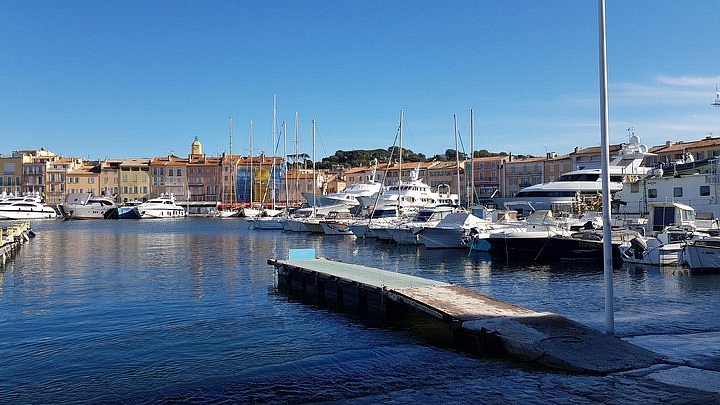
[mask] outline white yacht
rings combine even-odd
[[[465,248],[463,241],[464,237],[469,234],[471,229],[481,226],[488,226],[489,220],[479,218],[469,213],[458,212],[460,213],[451,213],[434,226],[421,228],[417,233],[418,241],[427,248]]]
[[[376,177],[377,160],[374,161],[375,165],[371,174],[366,183],[355,183],[348,185],[338,193],[333,193],[325,195],[313,195],[313,193],[302,193],[303,197],[308,201],[308,204],[312,205],[314,200],[316,206],[328,206],[341,204],[353,207],[360,204],[358,198],[371,196],[382,191],[382,184],[375,181]]]
[[[161,196],[157,198],[151,199],[139,205],[134,208],[139,215],[141,219],[152,218],[181,218],[186,216],[186,212],[184,208],[175,204],[174,196],[171,194],[168,196],[161,194]]]
[[[431,187],[419,179],[419,168],[411,170],[411,177],[410,181],[399,182],[392,185],[383,191],[369,196],[357,197],[363,207],[373,206],[377,208],[396,208],[401,211],[418,210],[424,207],[434,207],[443,205],[454,206],[459,205],[459,198],[457,194],[453,194],[449,192],[449,186],[445,185],[446,192],[440,192],[439,189],[444,186],[438,186],[438,191],[432,191]]]
[[[512,198],[494,198],[493,200],[498,207],[508,207],[508,203],[526,202],[539,210],[551,210],[559,206],[571,206],[582,202],[587,198],[597,197],[602,191],[601,168],[582,168],[564,174],[551,182],[530,186],[522,189]],[[652,156],[646,145],[642,144],[636,135],[632,135],[628,144],[623,144],[618,156],[611,160],[609,166],[610,183],[609,185],[610,193],[614,194],[623,189],[624,183],[634,183],[651,174],[657,172],[650,168],[642,166],[643,159],[647,156]]]
[[[61,215],[69,219],[108,219],[113,217],[117,218],[117,207],[115,203],[111,198],[94,196],[90,193],[71,193],[67,195],[65,204],[57,205]]]
[[[8,197],[0,201],[0,219],[9,219],[13,220],[24,219],[37,219],[56,218],[58,213],[51,207],[42,203],[41,197],[37,194],[36,195],[21,197]]]
[[[410,220],[395,226],[388,228],[394,242],[403,245],[419,245],[418,234],[423,228],[435,226],[444,218],[454,212],[454,208],[442,206],[433,208],[426,208],[419,210],[417,214]]]

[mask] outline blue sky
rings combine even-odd
[[[406,118],[404,146],[430,156],[455,147],[453,120],[455,114],[466,151],[470,148],[469,109],[476,110],[476,149],[538,155],[599,144],[599,104],[597,2],[588,0],[440,1],[285,1],[265,2],[221,1],[4,1],[0,7],[0,153],[43,147],[60,154],[94,159],[187,154],[196,135],[209,155],[228,150],[228,117],[233,115],[235,152],[248,153],[248,122],[254,121],[254,150],[272,151],[273,93],[278,97],[278,121],[287,120],[293,136],[295,111],[300,115],[300,150],[311,154],[310,121],[318,120],[317,159],[339,150],[385,148],[393,144],[401,108]],[[719,2],[715,0],[607,0],[610,142],[626,142],[628,126],[648,145],[720,135],[720,109],[709,106],[720,78]]]

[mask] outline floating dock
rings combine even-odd
[[[399,305],[421,311],[445,322],[463,347],[473,352],[488,354],[507,354],[519,359],[558,369],[576,372],[602,374],[644,368],[663,361],[660,355],[605,334],[553,313],[537,312],[499,300],[459,286],[409,275],[352,264],[311,257],[306,253],[294,256],[292,251],[290,260],[267,260],[277,269],[279,285],[299,294],[361,313],[385,313],[390,305]]]
[[[8,227],[0,229],[0,267],[4,267],[7,261],[12,258],[21,245],[29,241],[34,235],[31,229],[29,222],[20,222]]]

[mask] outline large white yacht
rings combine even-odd
[[[176,205],[173,194],[167,196],[161,193],[161,196],[157,198],[151,199],[141,204],[134,208],[137,212],[141,219],[150,218],[181,218],[186,216],[186,212],[183,207]]]
[[[551,182],[530,186],[522,189],[512,198],[494,198],[493,202],[500,207],[508,207],[508,203],[526,203],[538,210],[550,210],[563,205],[567,206],[582,202],[589,197],[598,196],[602,191],[601,168],[583,168],[563,174]],[[642,166],[643,159],[647,156],[652,156],[646,145],[642,144],[636,135],[632,135],[628,144],[623,144],[618,156],[611,160],[609,164],[610,183],[609,188],[611,195],[623,189],[623,184],[630,182],[636,182],[652,173],[653,169]],[[517,206],[512,207],[517,210]]]
[[[376,182],[376,177],[377,161],[375,161],[375,165],[371,174],[365,183],[357,183],[349,184],[339,192],[325,195],[313,195],[313,193],[301,193],[311,206],[315,200],[315,206],[329,206],[341,204],[353,207],[360,204],[358,197],[368,197],[382,191],[382,183]]]
[[[117,218],[117,206],[111,198],[94,196],[90,193],[70,193],[66,198],[66,203],[58,205],[58,209],[65,218],[72,219],[108,219],[113,217]]]
[[[411,170],[411,177],[410,181],[399,182],[392,185],[383,191],[369,196],[357,197],[363,207],[368,207],[373,206],[377,209],[396,208],[401,211],[416,210],[425,207],[434,207],[443,205],[454,206],[459,205],[459,198],[457,194],[453,194],[449,192],[449,186],[444,185],[448,192],[432,191],[431,187],[419,179],[419,168]],[[444,186],[438,186],[439,189]]]
[[[37,219],[56,218],[58,213],[51,207],[42,203],[42,199],[38,194],[22,197],[8,197],[0,201],[0,219],[9,219],[13,220],[24,219]]]

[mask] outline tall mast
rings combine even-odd
[[[316,206],[316,191],[317,179],[315,163],[316,145],[315,146],[316,136],[316,123],[314,119],[312,121],[312,132],[313,154],[312,162],[313,178],[313,214],[315,214]]]
[[[403,124],[404,112],[402,109],[400,114],[399,135],[399,177],[398,186],[400,186],[402,182],[402,158],[403,154],[402,152],[403,146],[402,142],[403,128]],[[400,191],[400,188],[398,188],[398,191]]]
[[[453,115],[454,123],[455,138],[456,162],[456,174],[457,186],[457,190],[458,200],[460,197],[460,190],[461,192],[460,183],[459,152],[458,137],[457,118],[455,114]]]
[[[276,188],[275,157],[277,150],[276,146],[277,116],[276,95],[273,95],[273,120],[272,143],[272,150],[273,152],[271,168],[272,182],[272,192],[271,197],[272,209],[275,209],[275,196]]]
[[[295,118],[295,168],[296,180],[295,187],[294,200],[296,203],[299,199],[298,197],[299,191],[299,173],[298,160],[299,156],[298,151],[298,129],[299,121],[298,114],[296,111]]]
[[[249,203],[249,207],[252,208],[253,202],[254,177],[253,164],[253,122],[254,121],[250,120],[249,133],[249,157],[250,169],[249,178],[250,182]]]
[[[284,120],[282,124],[283,128],[283,138],[284,142],[283,155],[283,162],[285,165],[285,169],[282,181],[284,183],[285,195],[285,209],[287,213],[289,202],[289,185],[287,179],[288,170],[287,163],[287,124]]]
[[[471,124],[471,146],[470,183],[470,188],[469,197],[468,208],[470,208],[475,204],[474,185],[474,163],[475,137],[474,114],[474,110],[472,109],[470,110]],[[467,181],[467,175],[466,177],[466,183]]]
[[[396,212],[396,216],[399,216],[400,214],[401,203],[400,198],[402,186],[402,157],[403,155],[402,150],[403,120],[404,116],[404,112],[402,109],[400,114],[399,135],[399,169],[398,192],[398,199],[397,204],[398,204]]]
[[[234,161],[232,151],[232,116],[230,116],[229,121],[229,135],[230,141],[229,145],[230,163],[230,177],[229,175],[230,183],[230,200],[229,198],[230,206],[231,210],[233,206],[233,196],[234,192],[233,175]]]

